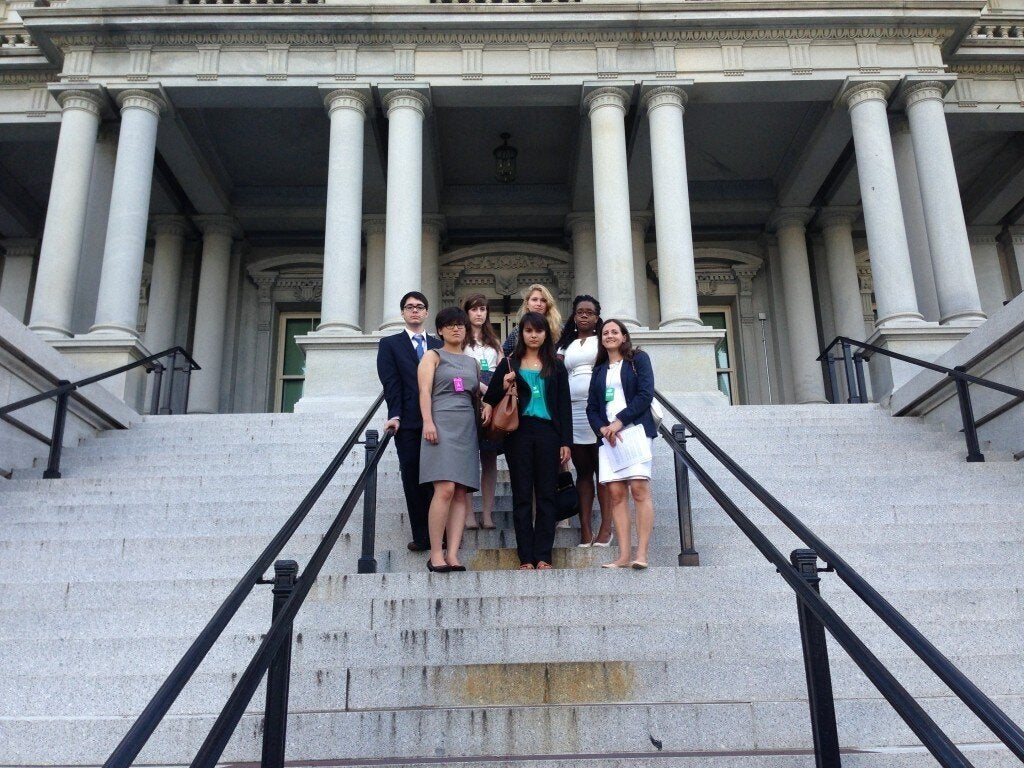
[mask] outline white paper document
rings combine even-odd
[[[617,433],[617,440],[614,446],[609,445],[607,440],[604,440],[611,470],[617,472],[627,467],[652,460],[651,440],[646,436],[643,426],[638,424],[629,427]]]

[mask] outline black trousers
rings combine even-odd
[[[509,468],[513,501],[513,518],[520,563],[536,564],[541,561],[551,563],[553,542],[557,523],[555,492],[559,467],[560,439],[550,420],[521,416],[519,428],[505,438],[505,453]],[[536,516],[532,515],[534,498],[536,502]]]
[[[401,475],[410,523],[413,541],[425,547],[429,547],[429,539],[427,522],[429,509],[433,494],[433,484],[420,485],[419,480],[420,452],[422,435],[422,429],[400,429],[393,438],[399,461]]]

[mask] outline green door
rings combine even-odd
[[[729,400],[730,404],[736,404],[736,389],[734,357],[732,346],[732,335],[730,317],[730,309],[726,307],[709,307],[700,309],[700,316],[703,324],[710,327],[726,331],[725,336],[717,343],[715,351],[718,386],[720,390]]]

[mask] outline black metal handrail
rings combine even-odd
[[[384,400],[382,392],[368,409],[341,448],[286,522],[242,577],[190,646],[104,764],[104,768],[127,768],[142,749],[223,631],[255,586],[263,582],[263,577],[326,489],[358,441],[359,436]],[[328,541],[338,524],[338,520],[345,516],[331,542],[332,547],[345,523],[366,481],[369,465],[364,470],[324,540]],[[322,565],[321,560],[310,579],[305,578],[324,547],[321,543],[298,583],[308,584],[306,593]],[[380,443],[372,465],[374,469],[389,439],[389,432]],[[277,623],[276,618],[266,638],[276,637],[280,646],[280,635],[274,634]],[[291,597],[283,608],[290,612]],[[268,645],[265,639],[256,656]],[[243,685],[241,680],[235,690]],[[295,613],[301,603],[295,605]]]
[[[751,476],[731,457],[660,393],[654,396],[680,424],[749,491],[838,576],[1020,760],[1024,761],[1024,731],[925,637],[851,566]],[[660,431],[674,451],[758,549],[779,571],[794,590],[798,598],[828,629],[938,760],[945,766],[970,765],[918,705],[890,674],[874,666],[879,663],[852,632],[820,597],[796,585],[789,563],[760,530],[741,511],[666,427],[661,426]]]
[[[48,464],[43,476],[47,479],[56,479],[62,477],[59,470],[69,398],[75,392],[84,387],[140,367],[145,367],[148,373],[156,372],[156,379],[154,383],[151,413],[155,415],[159,410],[162,380],[165,366],[158,361],[171,356],[171,381],[169,390],[173,390],[173,375],[178,370],[177,363],[179,355],[186,361],[187,367],[182,369],[190,376],[191,372],[202,369],[181,346],[177,346],[110,370],[75,381],[59,380],[54,388],[7,405],[0,408],[0,419],[11,424],[27,434],[49,446]],[[56,397],[56,403],[52,430],[49,438],[23,422],[9,415],[13,412]],[[168,394],[169,412],[173,395],[172,391]],[[188,399],[186,378],[185,408]]]
[[[964,365],[950,368],[839,335],[820,354],[817,359],[825,364],[829,386],[829,400],[836,404],[840,399],[835,365],[838,359],[843,359],[847,386],[849,403],[863,403],[867,401],[863,362],[874,354],[879,354],[943,374],[955,384],[960,407],[962,426],[967,446],[967,462],[984,462],[984,456],[980,449],[977,429],[1024,401],[1024,390],[1009,386],[967,373]],[[979,419],[975,419],[969,388],[970,383],[1010,395],[1014,398]],[[944,381],[930,389],[893,414],[896,416],[904,415],[939,391],[949,381]],[[835,357],[831,352],[838,344],[843,351],[841,358]],[[860,347],[857,352],[852,352],[852,346]]]

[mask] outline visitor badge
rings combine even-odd
[[[454,377],[453,380],[454,391],[460,393],[465,391],[463,377]]]
[[[614,389],[611,387],[607,387],[605,391],[605,402],[611,402],[614,398]]]
[[[489,365],[487,360],[485,359],[481,359],[480,363],[480,367],[483,372],[488,372],[489,370]]]

